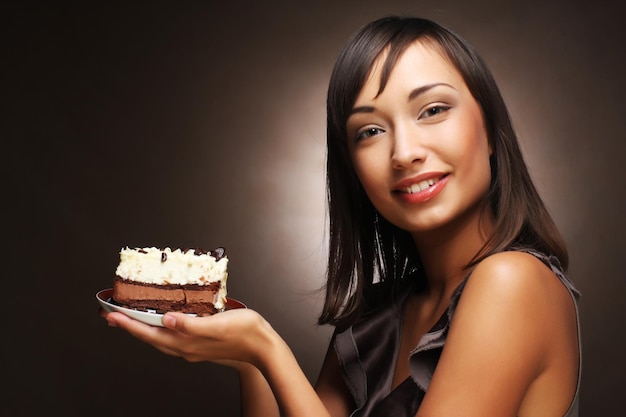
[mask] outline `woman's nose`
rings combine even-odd
[[[396,169],[402,169],[410,166],[425,159],[427,152],[422,140],[420,138],[419,132],[415,129],[402,128],[404,129],[396,129],[393,138],[393,146],[391,158],[393,167]]]

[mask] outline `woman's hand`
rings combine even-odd
[[[147,325],[118,312],[102,313],[110,326],[121,328],[140,340],[153,346],[162,352],[169,355],[181,357],[190,362],[208,361],[230,366],[239,370],[248,363],[256,367],[262,367],[262,354],[268,351],[276,334],[267,321],[255,311],[248,309],[236,309],[205,317],[195,317],[180,313],[166,313],[162,320],[164,328]]]

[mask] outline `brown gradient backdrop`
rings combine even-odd
[[[1,416],[39,416],[53,412],[67,416],[238,416],[238,382],[232,370],[209,364],[191,364],[165,355],[108,326],[97,315],[96,291],[110,286],[121,246],[227,247],[230,258],[229,294],[261,312],[288,341],[310,379],[314,381],[332,329],[314,326],[322,298],[313,291],[322,285],[325,262],[324,164],[325,160],[325,91],[332,65],[346,38],[364,22],[391,13],[429,16],[451,27],[474,43],[492,68],[508,102],[533,176],[570,245],[572,261],[570,275],[583,292],[582,313],[584,364],[581,411],[585,417],[614,415],[623,402],[625,289],[624,109],[624,31],[618,1],[573,2],[424,1],[325,1],[192,3],[158,2],[88,2],[34,6],[2,5],[2,89],[3,265],[4,316],[2,330],[4,398],[0,403]]]

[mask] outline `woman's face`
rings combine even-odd
[[[415,42],[407,48],[396,64],[382,93],[378,95],[381,71],[386,54],[379,57],[356,100],[347,122],[348,148],[356,173],[372,203],[383,216],[396,226],[414,233],[436,229],[464,216],[479,216],[490,182],[490,148],[480,109],[457,70],[438,51],[427,43]]]

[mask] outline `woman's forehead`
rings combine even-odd
[[[439,44],[429,39],[418,39],[405,46],[403,50],[396,56],[392,51],[392,46],[387,46],[374,61],[366,78],[359,94],[361,97],[364,90],[368,90],[368,96],[377,96],[382,92],[390,81],[396,82],[403,81],[416,84],[425,83],[440,82],[444,80],[465,84],[462,76]]]

